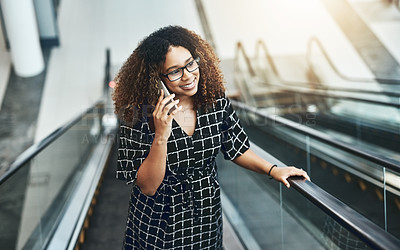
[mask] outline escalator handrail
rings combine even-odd
[[[35,143],[18,156],[15,161],[13,161],[6,172],[0,177],[0,185],[1,185],[16,172],[23,167],[26,163],[32,159],[39,153],[58,138],[61,136],[73,126],[79,122],[84,116],[92,111],[100,104],[104,103],[103,97],[98,101],[87,110],[78,115],[76,118],[72,119],[68,122],[56,129],[51,133],[43,139],[36,143]]]
[[[316,130],[292,121],[274,114],[275,115],[266,114],[259,111],[256,107],[252,107],[243,103],[231,99],[232,104],[241,110],[256,114],[256,115],[275,123],[278,123],[298,132],[309,136],[335,147],[339,148],[347,152],[351,153],[364,159],[368,160],[393,171],[400,174],[400,162],[375,153],[370,151],[364,150],[359,149],[341,141],[333,139],[329,136],[323,133]]]
[[[270,54],[268,49],[264,41],[262,40],[258,40],[256,45],[256,49],[257,53],[261,53],[259,51],[260,49],[264,51],[263,55],[268,61],[275,75],[279,80],[281,82],[287,85],[302,86],[306,86],[313,83],[311,82],[289,81],[282,78],[278,71],[276,66],[274,60]],[[342,91],[362,93],[371,94],[375,94],[396,97],[400,97],[400,92],[394,91],[388,92],[390,91],[378,91],[359,89],[344,88],[336,87],[327,87],[319,86],[315,84],[313,84],[313,89],[327,90]],[[328,61],[334,66],[329,57],[328,56]],[[246,52],[244,56],[248,57]],[[243,47],[239,48],[243,50]],[[309,65],[311,65],[309,61]]]
[[[299,176],[288,177],[289,185],[314,204],[325,213],[342,226],[355,235],[365,243],[374,249],[399,249],[400,244],[400,240],[389,233],[338,199],[312,182],[307,180],[303,177]],[[255,144],[251,143],[254,151],[263,158],[275,163],[283,167],[287,165],[282,162],[273,156],[262,148]]]
[[[248,69],[249,74],[250,72],[251,77],[256,77],[256,75],[255,70],[254,70],[250,61],[250,59],[246,52],[244,47],[242,43],[241,42],[237,42],[236,45],[236,51],[235,60],[236,62],[240,52],[243,55],[246,62],[246,65]]]
[[[311,47],[314,42],[320,49],[321,49],[322,53],[328,62],[330,66],[339,77],[346,80],[356,82],[377,82],[387,84],[400,84],[400,79],[396,79],[374,78],[363,78],[346,76],[341,72],[339,70],[334,64],[328,54],[326,50],[318,38],[313,36],[308,42],[307,51],[307,60],[310,66],[311,64],[312,66],[310,56],[311,58]]]
[[[378,226],[371,221],[352,209],[347,205],[339,200],[310,181],[306,181],[303,177],[290,177],[288,180],[291,186],[322,210],[332,217],[337,222],[357,236],[374,249],[398,249],[400,245],[400,240],[395,237]]]

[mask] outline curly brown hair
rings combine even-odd
[[[194,100],[194,109],[209,108],[218,98],[223,96],[225,91],[222,72],[219,67],[220,61],[215,54],[211,46],[196,33],[180,26],[169,26],[158,29],[140,42],[138,46],[128,58],[117,74],[114,80],[116,84],[113,95],[113,99],[115,107],[115,112],[122,121],[128,124],[133,124],[140,113],[149,117],[157,102],[159,95],[159,87],[158,83],[167,54],[171,46],[176,47],[180,46],[186,48],[194,58],[199,57],[200,61],[199,69],[201,74],[199,81],[197,93],[193,96]]]

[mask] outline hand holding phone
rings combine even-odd
[[[170,93],[168,89],[167,89],[165,85],[162,81],[161,79],[159,83],[160,85],[160,86],[164,93],[164,98],[170,95]],[[169,113],[173,112],[174,110],[178,108],[179,107],[175,104],[169,111]],[[166,105],[170,104],[170,103],[175,100],[171,99]]]

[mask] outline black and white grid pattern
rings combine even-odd
[[[192,136],[188,136],[175,121],[173,121],[172,132],[168,141],[167,166],[164,179],[154,196],[148,196],[142,193],[139,187],[135,185],[137,170],[148,155],[154,136],[146,120],[138,122],[132,127],[121,125],[119,155],[117,171],[117,178],[133,183],[124,244],[124,249],[222,249],[222,214],[219,187],[215,162],[216,156],[221,149],[225,159],[232,160],[246,151],[249,147],[249,141],[228,99],[222,98],[217,100],[212,110],[206,113],[198,111],[195,131]]]

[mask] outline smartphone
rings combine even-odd
[[[165,85],[162,81],[161,79],[159,83],[160,84],[160,88],[164,91],[164,98],[170,95],[170,93],[168,89],[167,89]],[[169,110],[169,113],[173,112],[174,110],[178,108],[176,104]],[[175,100],[171,99],[166,105],[167,105],[173,101]]]

